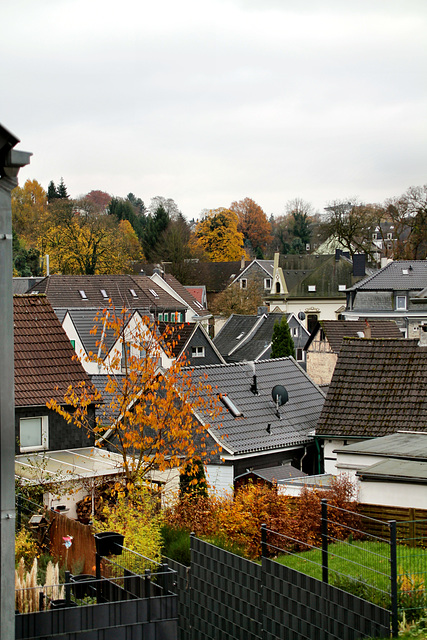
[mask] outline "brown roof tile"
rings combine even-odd
[[[396,339],[372,340],[357,338],[344,338],[343,343],[324,405],[316,429],[316,435],[343,437],[377,437],[387,435],[402,430],[427,431],[427,348],[418,346],[418,340]]]
[[[338,353],[341,348],[344,337],[358,337],[358,332],[364,332],[366,328],[365,320],[353,321],[329,320],[323,320],[319,322],[328,340],[333,351]],[[403,339],[402,334],[394,321],[370,321],[369,325],[371,329],[371,339],[384,338],[388,338]]]
[[[52,398],[62,403],[64,395],[70,383],[74,386],[81,382],[91,386],[90,380],[79,361],[73,359],[75,353],[69,340],[49,302],[44,295],[25,295],[14,297],[13,303],[14,315],[15,390],[15,406],[37,406],[44,405]]]

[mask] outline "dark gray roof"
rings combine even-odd
[[[408,260],[406,261],[393,261],[378,271],[357,283],[349,290],[361,290],[365,291],[372,290],[423,290],[427,285],[427,260]]]
[[[98,353],[99,345],[102,335],[105,348],[103,352],[103,357],[107,354],[118,340],[117,332],[112,329],[107,329],[103,333],[103,327],[102,318],[97,320],[97,312],[92,309],[87,310],[81,309],[69,309],[67,312],[71,319],[74,325],[87,354],[91,353]],[[91,333],[95,326],[98,328],[96,334]]]
[[[336,452],[343,453],[378,456],[385,456],[391,458],[400,458],[416,460],[427,460],[427,433],[417,433],[399,432],[393,434],[360,442],[343,447],[336,448]]]
[[[247,476],[251,476],[253,475],[269,482],[285,480],[293,478],[298,478],[305,477],[307,474],[289,464],[266,468],[249,470],[245,473],[235,478],[235,482],[239,480],[243,479]]]
[[[217,390],[218,394],[226,394],[242,413],[242,417],[235,417],[224,407],[222,412],[210,428],[210,433],[228,452],[236,455],[254,452],[279,450],[308,443],[313,440],[311,433],[316,425],[324,400],[324,395],[292,358],[279,358],[279,359],[259,361],[256,365],[258,395],[254,395],[250,389],[253,378],[253,372],[250,366],[239,364],[218,365],[194,368],[194,372],[202,377],[207,376],[207,383]],[[279,409],[281,420],[276,415],[271,393],[277,383],[285,386],[289,395],[289,401]],[[210,421],[209,416],[203,416],[206,423]],[[270,433],[266,431],[269,425]]]
[[[383,481],[406,482],[412,484],[427,484],[427,462],[402,460],[398,462],[395,460],[388,460],[380,462],[358,471],[356,475],[364,481]]]
[[[258,316],[233,314],[228,320],[214,339],[214,343],[225,359],[229,362],[255,361],[259,359],[267,359],[270,354],[270,348],[275,323],[281,321],[284,314],[289,321],[292,314],[272,313]],[[300,323],[300,330],[305,334],[299,338],[299,344],[304,345],[309,334]],[[295,338],[294,340],[295,346],[298,346]]]
[[[427,347],[418,347],[418,341],[410,339],[395,339],[373,340],[358,338],[344,338],[322,412],[316,430],[316,435],[345,438],[352,437],[372,438],[387,435],[402,430],[427,431]]]
[[[25,294],[39,282],[43,280],[43,277],[13,277],[13,294]]]

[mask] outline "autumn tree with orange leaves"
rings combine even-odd
[[[157,327],[148,316],[130,327],[128,310],[124,308],[118,311],[111,307],[98,314],[93,332],[100,336],[111,331],[120,346],[106,357],[105,341],[99,340],[99,355],[91,354],[89,359],[107,368],[106,385],[96,393],[83,385],[77,388],[69,387],[64,399],[68,409],[52,400],[47,406],[64,417],[69,424],[74,424],[94,436],[97,446],[105,447],[121,455],[128,491],[138,485],[154,471],[163,471],[184,466],[196,456],[204,462],[213,452],[207,441],[208,421],[214,419],[220,411],[215,391],[202,379],[192,373],[183,360],[175,360],[172,353],[175,341],[179,339],[179,330],[172,333],[168,330],[160,336]],[[94,424],[89,418],[88,406],[95,402],[99,407]],[[167,369],[161,365],[165,352],[172,363]],[[196,420],[195,414],[205,417],[203,421]]]
[[[263,253],[272,240],[271,233],[271,226],[264,211],[255,201],[250,198],[245,198],[237,202],[233,202],[230,206],[230,210],[234,211],[238,216],[239,222],[237,230],[244,234],[245,244],[249,244],[249,248],[253,250],[256,254],[260,252]],[[258,254],[257,257],[263,257]]]
[[[243,245],[244,243],[244,237],[242,233],[238,231],[238,217],[236,213],[228,209],[223,208],[219,208],[214,210],[209,210],[205,212],[201,220],[197,223],[194,234],[195,241],[194,242],[195,247],[203,250],[212,262],[233,261],[239,260],[245,253]]]

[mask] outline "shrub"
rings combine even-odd
[[[33,537],[31,532],[22,527],[15,537],[15,549],[16,567],[21,558],[23,558],[26,568],[30,567],[34,559],[39,553],[38,545]]]

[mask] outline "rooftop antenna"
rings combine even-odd
[[[281,415],[279,411],[279,407],[284,405],[289,400],[289,396],[287,391],[285,387],[281,385],[275,385],[272,390],[272,395],[273,401],[276,405],[276,409],[275,413],[277,418],[281,420]]]

